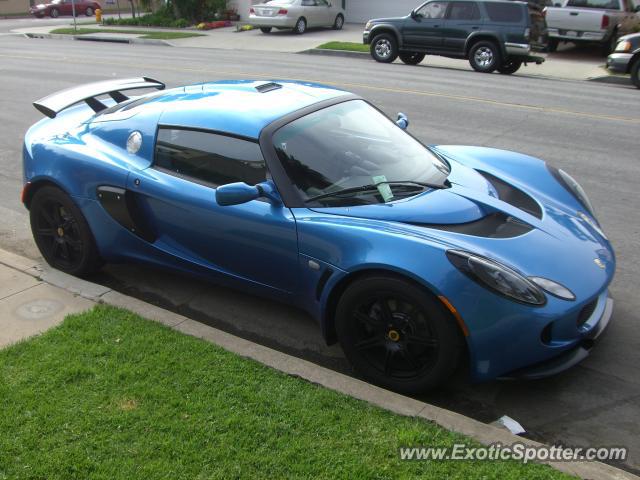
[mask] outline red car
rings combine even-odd
[[[56,18],[61,15],[73,15],[73,9],[72,0],[53,0],[49,3],[44,3],[36,5],[30,8],[30,13],[35,16],[41,18],[45,16]],[[83,14],[87,16],[93,16],[96,9],[101,9],[99,2],[88,0],[75,0],[75,8],[76,16]]]

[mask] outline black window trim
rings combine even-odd
[[[171,130],[176,130],[191,131],[217,135],[241,140],[260,145],[259,140],[253,137],[218,130],[199,127],[184,126],[171,124],[162,124],[158,123],[156,130],[153,154],[153,161],[150,168],[186,181],[216,190],[215,189],[221,186],[192,176],[179,173],[156,164],[157,147],[160,129]],[[269,166],[261,147],[260,149],[265,162],[266,180],[270,179],[271,175],[269,171]]]
[[[470,21],[468,22],[481,21],[483,18],[482,13],[480,9],[476,0],[449,0],[449,4],[445,13],[444,20],[449,21],[447,20],[460,21]],[[450,17],[451,11],[456,3],[471,3],[474,7],[474,11],[477,15],[477,18],[467,19],[451,19]]]

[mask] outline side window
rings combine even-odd
[[[317,2],[317,6],[326,7],[328,7],[329,6],[327,0],[316,0]]]
[[[302,6],[316,6],[316,0],[302,0]]]
[[[266,180],[266,165],[261,153],[260,147],[257,143],[218,134],[199,131],[160,127],[158,134],[154,166],[155,167],[188,179],[211,186],[217,186],[235,182],[243,182],[253,185]]]
[[[445,13],[447,8],[448,2],[440,1],[434,1],[428,3],[421,8],[417,13],[422,16],[426,19],[437,19],[444,18]]]
[[[512,3],[514,4],[503,2],[487,2],[484,3],[488,16],[491,21],[498,22],[519,23],[523,23],[523,9],[520,4]]]
[[[479,10],[475,2],[454,2],[450,5],[448,13],[447,18],[453,20],[477,20],[481,19]]]

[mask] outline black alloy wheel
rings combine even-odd
[[[443,309],[442,305],[429,294],[411,282],[396,277],[368,277],[350,286],[340,299],[336,317],[336,328],[342,348],[356,370],[373,383],[405,393],[418,393],[437,386],[450,376],[457,366],[461,345],[459,329],[454,320]]]
[[[52,267],[74,275],[83,275],[97,270],[102,265],[93,236],[85,219],[80,210],[66,194],[56,187],[46,186],[36,192],[30,204],[30,223],[35,242],[44,258]]]

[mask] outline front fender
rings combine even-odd
[[[387,32],[391,33],[395,36],[398,43],[398,47],[402,47],[403,41],[400,29],[396,25],[389,23],[380,23],[382,24],[377,24],[372,27],[369,34],[369,43],[371,43],[376,35]]]

